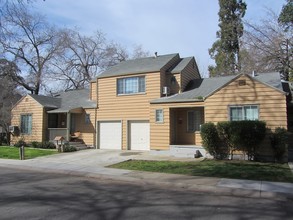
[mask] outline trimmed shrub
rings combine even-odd
[[[35,141],[31,142],[30,146],[34,148],[49,149],[56,149],[56,147],[54,143],[52,142],[46,142],[48,141],[40,142]]]
[[[258,148],[261,143],[264,139],[266,134],[266,123],[262,121],[232,121],[230,131],[231,141],[235,149],[244,151],[247,155],[249,160],[253,160],[255,156],[257,148]]]
[[[72,146],[68,145],[70,144],[65,144],[63,150],[63,152],[72,152],[77,151],[76,147]]]
[[[237,148],[234,144],[231,137],[232,133],[231,128],[231,123],[227,121],[223,121],[225,122],[218,122],[216,127],[217,129],[218,134],[220,139],[223,144],[227,146],[229,153],[231,156],[232,159],[233,157],[233,151],[238,149],[235,148]]]
[[[275,130],[270,138],[271,142],[271,145],[274,151],[274,155],[276,163],[277,162],[284,162],[283,159],[285,155],[287,150],[288,134],[286,129],[278,127]]]
[[[212,123],[206,123],[201,126],[201,134],[203,147],[213,156],[217,159],[223,159],[227,158],[228,154],[229,154],[229,150],[226,144],[223,144],[223,140],[222,142],[219,136],[216,127],[216,125]]]
[[[213,123],[207,123],[202,125],[201,134],[203,142],[203,145],[207,151],[217,159],[226,158],[230,154],[233,160],[233,151],[238,150],[245,152],[248,156],[249,161],[255,158],[256,151],[258,147],[264,139],[266,134],[266,123],[261,121],[230,121],[228,122],[219,122],[216,127]]]
[[[56,145],[52,142],[46,142],[46,141],[42,143],[42,148],[47,149],[56,149]]]
[[[42,143],[40,142],[35,141],[31,142],[30,146],[31,144],[31,147],[36,148],[42,148]]]

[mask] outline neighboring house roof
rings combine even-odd
[[[47,112],[50,113],[55,113],[70,112],[70,110],[72,110],[82,108],[95,108],[96,106],[96,102],[90,100],[89,97],[89,90],[87,89],[84,89],[80,90],[73,90],[65,92],[60,93],[56,98],[57,99],[61,99],[61,104],[59,108],[49,111]]]
[[[52,97],[45,96],[32,94],[29,94],[29,96],[30,96],[34,99],[40,104],[44,107],[49,108],[59,108],[61,104],[61,99]]]
[[[187,86],[187,88],[185,92],[162,98],[151,101],[151,103],[158,103],[181,102],[187,102],[202,101],[216,92],[235,79],[241,76],[241,74],[237,75],[220,77],[197,79],[192,80]],[[248,76],[260,82],[278,90],[281,92],[284,92],[282,86],[280,74],[276,72],[272,73],[257,74],[255,77]]]
[[[114,76],[133,74],[142,73],[146,73],[155,72],[159,71],[174,58],[175,58],[177,55],[179,60],[179,55],[177,52],[176,54],[160,55],[156,57],[155,56],[124,61],[116,65],[111,67],[105,71],[100,74],[97,78],[102,78]]]
[[[171,70],[171,73],[180,73],[183,69],[184,71],[184,69],[192,59],[195,59],[192,57],[189,57],[185,58],[181,58],[181,61],[177,64],[179,65],[176,65],[174,69]]]
[[[54,113],[69,112],[72,110],[82,108],[95,108],[96,106],[96,102],[89,100],[89,90],[87,89],[83,89],[81,90],[74,90],[63,92],[58,95],[54,97],[43,96],[39,95],[29,95],[45,108],[49,108],[54,110],[51,110],[47,112],[49,113]]]

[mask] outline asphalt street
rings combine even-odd
[[[215,195],[206,193],[200,193],[183,189],[172,189],[146,184],[129,183],[116,181],[74,176],[70,175],[27,170],[21,170],[13,168],[7,168],[1,167],[0,172],[0,219],[101,219],[105,220],[110,219],[199,219],[215,219],[220,220],[241,219],[280,219],[284,220],[289,219],[293,219],[293,202],[290,200],[276,200],[270,199]]]

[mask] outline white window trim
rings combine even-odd
[[[260,120],[260,111],[259,104],[245,104],[243,105],[229,105],[228,108],[228,120],[231,121],[232,121],[231,118],[231,108],[240,108],[241,106],[242,110],[242,116],[244,117],[245,113],[244,115],[244,107],[252,106],[256,106],[258,111],[258,119],[255,120]],[[246,119],[242,118],[244,119],[241,120],[248,120]]]
[[[163,109],[156,109],[155,112],[155,122],[158,123],[164,123],[164,113]],[[161,111],[162,115],[162,120],[161,121],[157,121],[157,111]]]
[[[145,76],[131,76],[129,77],[117,78],[116,83],[116,92],[117,96],[126,96],[130,95],[145,94],[146,92],[146,80]],[[142,92],[126,93],[119,93],[118,83],[120,79],[121,80],[129,79],[132,78],[143,78],[144,80],[144,91]],[[138,90],[139,88],[139,79],[138,81]]]

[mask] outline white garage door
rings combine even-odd
[[[130,139],[129,141],[130,149],[133,150],[150,150],[150,126],[148,121],[130,121],[129,124],[129,135]]]
[[[121,150],[122,138],[121,122],[119,121],[114,121],[116,122],[110,121],[107,121],[103,122],[99,122],[99,147],[101,149],[117,149]]]

